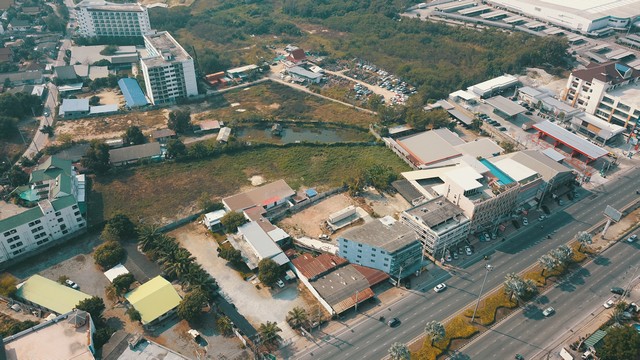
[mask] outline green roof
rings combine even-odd
[[[75,198],[71,195],[68,195],[54,200],[51,203],[55,211],[58,211],[62,209],[73,205],[77,203]]]
[[[584,343],[587,347],[593,347],[604,338],[607,334],[607,332],[603,330],[597,330],[597,331],[593,333],[590,337],[585,340]]]
[[[134,290],[126,294],[125,297],[134,308],[140,313],[143,325],[149,323],[178,306],[181,300],[181,297],[169,282],[160,276],[157,276]]]
[[[38,275],[34,275],[24,282],[20,286],[16,293],[16,296],[23,299],[46,308],[59,314],[63,314],[68,312],[75,308],[78,303],[83,300],[92,297],[89,295],[60,284],[54,281]]]
[[[28,223],[37,219],[43,216],[43,214],[39,206],[35,207],[27,210],[2,220],[0,220],[0,233],[7,231],[23,224]]]
[[[71,170],[72,164],[70,160],[64,160],[60,158],[54,156],[50,156],[46,161],[36,167],[36,169],[31,173],[30,182],[35,182],[54,179],[61,174],[67,175],[67,177],[71,175]]]

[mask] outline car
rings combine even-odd
[[[587,360],[585,359],[590,359],[592,358],[592,354],[591,350],[588,350],[582,354],[581,358]]]
[[[545,220],[546,218],[546,216],[544,215],[540,215],[542,216],[539,216],[538,220],[541,221]]]
[[[46,109],[43,113],[44,116],[47,117],[49,116],[49,113]]]
[[[555,309],[553,307],[549,307],[545,309],[544,308],[543,313],[542,311],[543,316],[547,317],[555,313]]]
[[[447,288],[447,285],[445,283],[441,283],[437,285],[436,285],[433,290],[437,293],[439,293],[443,291]]]
[[[608,300],[602,305],[607,309],[611,308],[614,305],[614,301],[611,299]]]
[[[461,247],[459,247],[458,250],[459,255],[464,255],[464,249]]]
[[[285,286],[284,282],[280,279],[278,279],[276,283],[277,284],[279,288],[283,288]]]
[[[558,200],[558,205],[561,206],[565,205],[564,204],[563,200],[561,199]]]
[[[527,218],[523,218],[522,223],[523,225],[527,226],[529,223]]]
[[[470,247],[468,246],[466,246],[465,249],[466,255],[470,256],[470,255],[474,254],[473,253]]]
[[[491,239],[491,238],[488,233],[485,232],[483,235],[485,239],[485,241],[490,241]]]
[[[458,260],[459,256],[457,252],[454,251],[452,254],[453,254],[453,258],[454,260]]]
[[[394,317],[394,318],[391,319],[387,321],[387,325],[392,328],[398,326],[400,324],[400,320],[399,319]]]
[[[491,233],[491,239],[495,240],[497,236],[497,234],[495,233]]]
[[[632,243],[636,241],[637,240],[637,236],[638,235],[634,234],[632,235],[626,240],[628,243]]]
[[[446,259],[447,262],[451,262],[452,260],[452,258],[450,254],[447,254],[445,259]]]
[[[67,279],[66,278],[65,283],[68,287],[70,287],[74,289],[78,289],[79,287],[75,282],[69,279]]]
[[[322,240],[328,240],[330,239],[328,235],[326,234],[322,234],[318,237]]]
[[[618,287],[614,287],[610,289],[611,292],[618,295],[623,295],[625,291],[623,288]]]

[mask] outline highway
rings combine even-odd
[[[519,353],[526,359],[546,358],[549,352],[557,352],[553,345],[578,325],[587,322],[596,315],[606,310],[602,303],[615,296],[610,292],[611,287],[619,287],[626,288],[631,278],[636,272],[637,258],[640,247],[637,243],[631,244],[620,242],[615,244],[585,266],[538,297],[539,302],[517,312],[474,340],[453,358],[508,359]],[[557,312],[546,319],[541,312],[550,305]],[[571,342],[577,340],[569,336]],[[638,300],[632,297],[632,301]]]
[[[536,262],[540,256],[573,238],[578,231],[585,230],[604,218],[602,213],[607,204],[619,208],[638,198],[635,191],[638,186],[636,178],[640,173],[640,169],[635,169],[622,175],[617,179],[591,193],[581,192],[580,200],[564,207],[561,211],[552,213],[543,223],[544,229],[540,228],[534,211],[529,217],[531,224],[522,228],[504,243],[496,242],[489,243],[489,247],[484,246],[470,258],[457,265],[462,269],[453,274],[441,269],[430,271],[432,280],[419,286],[414,285],[416,290],[407,291],[405,296],[395,303],[381,308],[370,317],[362,316],[348,327],[331,334],[314,334],[323,339],[314,346],[299,352],[295,355],[295,359],[368,359],[385,357],[390,346],[395,342],[408,343],[422,335],[424,326],[430,320],[443,321],[470,305],[476,300],[485,273],[483,255],[488,254],[494,270],[489,274],[485,288],[485,294],[503,283],[505,274],[512,272],[520,272]],[[378,320],[379,316],[399,318],[402,323],[394,329],[389,328]],[[445,281],[449,288],[440,294],[434,293],[432,289],[435,284]],[[549,240],[546,235],[556,231]],[[478,358],[474,354],[470,353],[472,358]]]

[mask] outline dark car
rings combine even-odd
[[[398,326],[400,324],[400,320],[397,318],[391,318],[387,323],[388,326],[393,328],[394,327]]]
[[[623,295],[625,291],[623,288],[617,287],[612,287],[610,291],[615,294],[619,295]]]

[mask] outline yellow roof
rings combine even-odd
[[[181,298],[177,292],[169,282],[160,276],[157,276],[134,290],[126,294],[125,297],[129,302],[140,314],[142,319],[142,323],[146,324],[151,322],[167,312],[177,307],[181,300]]]
[[[64,314],[74,309],[79,302],[92,296],[89,295],[60,284],[54,281],[38,275],[34,275],[19,286],[16,296],[60,314]]]

